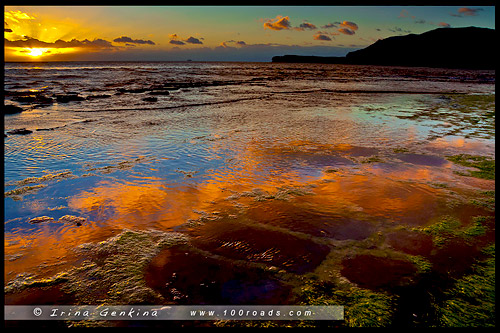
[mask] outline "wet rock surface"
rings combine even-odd
[[[351,258],[346,258],[342,260],[342,267],[341,274],[347,278],[352,282],[362,287],[373,289],[388,289],[410,283],[412,278],[417,273],[417,269],[411,262],[403,260],[371,255],[357,255]]]
[[[227,221],[223,222],[218,221],[218,223],[208,223],[194,231],[192,235],[193,237],[192,244],[204,250],[230,258],[252,262],[263,263],[279,267],[292,272],[300,274],[313,270],[326,256],[331,249],[327,246],[318,244],[309,240],[300,238],[287,234],[269,230],[265,230]]]
[[[183,247],[165,250],[153,259],[146,269],[145,278],[147,285],[158,291],[169,301],[179,304],[282,304],[289,298],[290,288],[279,281],[263,270],[236,265],[226,260],[219,260]]]

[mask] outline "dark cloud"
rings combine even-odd
[[[4,32],[13,32],[12,29],[8,28],[8,24],[5,20],[4,23]]]
[[[313,36],[314,40],[327,41],[331,41],[332,39],[328,36],[324,34],[320,33],[318,33]]]
[[[7,39],[4,39],[5,43],[3,44],[8,47],[36,48],[68,48],[72,47],[85,48],[114,48],[111,42],[101,39],[95,39],[91,41],[87,39],[81,41],[74,39],[70,41],[64,41],[59,39],[52,43],[41,41],[35,38],[25,37],[25,40],[19,40],[11,41]]]
[[[299,27],[300,30],[308,29],[309,30],[314,30],[318,28],[313,24],[308,22],[305,22],[299,25]]]
[[[175,40],[173,39],[168,42],[171,44],[180,45],[184,45],[186,44],[182,41],[178,40]]]
[[[144,44],[155,45],[155,43],[153,41],[149,40],[135,39],[135,40],[129,37],[125,36],[121,36],[121,37],[115,39],[112,41],[119,43],[125,43],[140,44]]]
[[[228,45],[229,43],[233,43],[237,45],[238,46],[247,46],[247,45],[244,41],[240,41],[230,40],[228,41],[220,42],[219,47],[228,48],[233,46]]]
[[[193,44],[203,44],[200,40],[191,36],[190,38],[189,36],[189,38],[185,40],[185,42]]]
[[[396,33],[411,33],[411,31],[409,30],[405,30],[399,27],[396,27],[388,29],[390,31]]]
[[[337,22],[333,23],[329,23],[325,25],[324,24],[321,28],[327,29],[332,28],[336,28],[339,26],[337,25],[341,23],[340,22]]]
[[[338,31],[343,34],[350,35],[354,35],[355,33],[355,32],[347,28],[339,28]]]

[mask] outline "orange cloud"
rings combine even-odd
[[[319,33],[316,33],[313,37],[314,40],[327,41],[331,41],[332,39],[328,36],[324,34],[320,33],[322,32],[317,32]]]
[[[354,31],[358,30],[358,25],[356,23],[347,21],[343,21],[340,25],[342,28],[346,28],[350,30]]]
[[[292,28],[288,16],[284,17],[283,17],[279,15],[273,20],[274,19],[268,19],[264,24],[264,29],[279,30],[288,29]]]
[[[461,7],[463,8],[459,8],[458,11],[459,15],[472,16],[476,16],[478,11],[483,10],[482,8],[473,9],[466,7]]]

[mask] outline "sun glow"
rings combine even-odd
[[[27,54],[33,57],[38,57],[42,55],[48,51],[48,49],[44,48],[34,48],[27,50],[30,52]]]

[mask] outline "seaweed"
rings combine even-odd
[[[477,262],[472,268],[472,273],[465,276],[455,282],[454,286],[445,292],[445,299],[442,306],[438,307],[439,321],[440,326],[449,327],[495,327],[495,245],[493,244],[484,249],[483,253],[488,255],[487,259]]]
[[[468,167],[473,167],[479,170],[469,170],[468,173],[456,172],[461,175],[474,177],[484,179],[495,180],[495,160],[485,156],[472,155],[466,154],[458,154],[460,155],[447,156],[447,159],[457,164]]]

